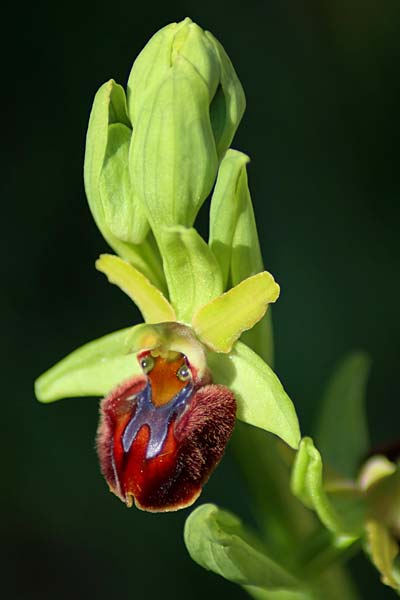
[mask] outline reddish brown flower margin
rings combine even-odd
[[[236,414],[236,404],[233,393],[225,386],[212,384],[209,371],[199,377],[197,370],[183,354],[174,352],[162,357],[156,352],[140,352],[137,357],[144,371],[143,375],[136,376],[114,389],[101,403],[97,447],[102,472],[112,492],[130,507],[134,502],[137,507],[148,511],[159,512],[173,511],[191,505],[199,496],[203,486],[220,460],[233,430]]]

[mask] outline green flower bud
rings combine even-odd
[[[144,209],[156,235],[160,226],[179,225],[191,227],[199,209],[211,190],[217,173],[219,162],[231,142],[244,111],[245,101],[243,90],[229,59],[219,42],[210,34],[204,31],[188,18],[180,23],[173,23],[159,31],[149,42],[134,63],[128,84],[128,113],[134,129],[130,150],[130,172],[135,191],[142,202]]]
[[[90,117],[86,144],[84,174],[85,178],[85,188],[91,211],[96,223],[104,238],[115,251],[141,271],[154,283],[163,289],[165,284],[164,276],[160,264],[160,259],[154,240],[149,232],[149,224],[143,210],[142,203],[138,201],[134,188],[130,179],[128,164],[129,148],[132,135],[132,129],[127,111],[125,93],[121,86],[110,80],[101,86],[95,97]]]
[[[129,147],[132,135],[132,130],[126,108],[125,94],[122,87],[111,80],[102,86],[95,97],[89,126],[85,162],[85,179],[87,195],[94,217],[101,230],[105,227],[118,239],[129,243],[138,244],[143,241],[148,231],[149,226],[141,205],[137,200],[130,180],[128,164]]]

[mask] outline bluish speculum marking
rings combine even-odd
[[[182,413],[193,391],[193,384],[189,383],[184,387],[167,403],[161,406],[155,406],[152,401],[152,391],[150,379],[148,381],[145,388],[135,396],[136,404],[136,411],[134,415],[127,425],[122,438],[122,444],[125,453],[129,452],[133,442],[140,429],[144,425],[148,425],[150,432],[150,437],[146,451],[146,458],[148,459],[156,457],[162,449],[167,436],[169,425],[172,419]]]

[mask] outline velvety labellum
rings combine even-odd
[[[138,358],[143,370],[143,375],[135,376],[111,392],[101,403],[97,446],[102,471],[112,491],[130,507],[134,502],[139,508],[152,511],[165,511],[176,510],[192,504],[201,492],[202,487],[221,458],[234,426],[236,411],[236,403],[232,392],[224,386],[212,384],[208,373],[200,378],[196,369],[183,354],[176,352],[159,353],[146,351],[139,354]]]

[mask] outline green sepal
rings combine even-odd
[[[294,495],[306,506],[316,512],[320,520],[337,538],[337,543],[344,547],[351,544],[361,536],[365,517],[361,495],[356,489],[348,491],[348,498],[338,497],[339,503],[346,502],[345,510],[338,512],[324,488],[322,459],[320,453],[315,447],[311,438],[305,437],[301,441],[293,466],[291,480],[291,488]]]
[[[115,284],[133,300],[140,310],[146,323],[155,323],[167,321],[176,321],[175,311],[160,290],[156,287],[141,273],[131,265],[117,256],[113,255],[103,254],[96,262],[96,268],[105,274],[110,282]]]
[[[219,267],[211,250],[195,229],[176,226],[162,229],[160,239],[160,246],[163,258],[164,269],[169,291],[170,301],[176,312],[178,319],[189,324],[193,315],[200,307],[222,293],[222,282]]]
[[[130,151],[130,172],[136,193],[142,202],[148,219],[157,238],[159,229],[163,226],[181,225],[191,227],[198,211],[210,192],[217,172],[218,162],[209,112],[208,89],[193,65],[181,57],[154,91],[146,95],[134,123],[135,128]]]
[[[194,510],[189,516],[185,523],[184,536],[186,546],[192,559],[205,569],[210,570],[228,580],[244,586],[251,586],[267,590],[280,590],[284,589],[296,591],[299,586],[295,578],[276,562],[265,554],[264,550],[259,541],[244,527],[239,519],[231,513],[220,509],[212,504],[205,504]]]
[[[342,475],[350,478],[355,477],[361,462],[369,449],[369,439],[365,408],[366,388],[371,361],[365,353],[358,352],[347,356],[340,364],[333,374],[329,382],[322,401],[319,418],[316,429],[315,437],[325,462]]]
[[[165,290],[165,280],[160,263],[158,250],[151,233],[139,244],[128,243],[118,238],[113,234],[108,226],[100,192],[100,178],[106,156],[109,132],[109,127],[118,123],[130,129],[131,125],[127,114],[125,94],[123,88],[111,80],[101,86],[95,97],[90,117],[86,141],[84,172],[85,189],[91,211],[97,226],[104,238],[113,250],[123,258],[132,264],[161,289]]]
[[[381,582],[395,590],[400,594],[400,548],[398,543],[385,525],[373,520],[369,520],[366,525],[366,534],[364,547],[372,562],[379,572],[381,576]]]
[[[126,344],[127,336],[143,326],[139,325],[112,333],[88,343],[71,353],[39,377],[35,383],[35,392],[37,399],[41,402],[47,403],[64,398],[88,396],[105,396],[116,386],[120,384],[125,380],[141,372],[135,355],[127,352]]]
[[[277,376],[267,364],[254,352],[244,344],[237,341],[229,355],[209,352],[208,362],[212,372],[214,382],[226,385],[234,393],[237,404],[237,418],[245,422],[275,434],[293,448],[297,448],[300,440],[299,424],[293,404],[283,388]]]
[[[270,273],[264,271],[242,281],[237,285],[200,308],[192,318],[192,325],[200,340],[215,352],[229,352],[234,344],[244,331],[251,329],[264,316],[269,304],[276,301],[279,295],[280,288]]]
[[[149,229],[149,224],[144,213],[142,206],[135,196],[135,192],[131,183],[129,172],[129,149],[133,130],[120,123],[114,123],[108,127],[108,141],[103,166],[100,177],[100,194],[106,222],[112,234],[121,241],[136,244],[140,244],[145,238]]]

